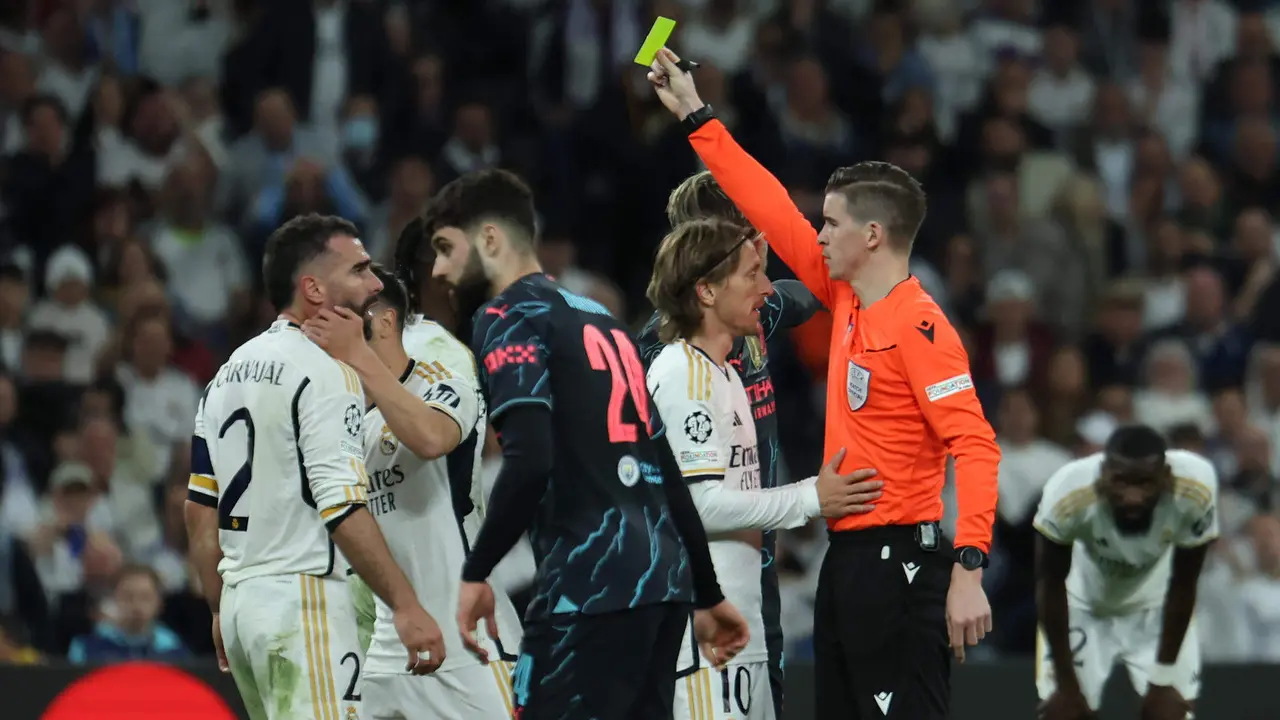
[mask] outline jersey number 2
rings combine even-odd
[[[625,396],[630,393],[640,421],[648,428],[650,418],[647,389],[642,365],[637,352],[629,337],[623,331],[616,329],[609,331],[613,338],[612,343],[598,327],[589,324],[583,326],[583,341],[591,368],[598,371],[608,371],[611,376],[611,390],[608,409],[607,427],[610,443],[635,443],[638,438],[636,423],[628,423],[623,420],[623,411]]]
[[[231,531],[246,531],[249,520],[248,515],[240,516],[233,514],[236,506],[246,491],[252,479],[252,470],[255,441],[255,427],[249,411],[245,408],[240,408],[229,415],[220,428],[218,438],[222,440],[234,424],[241,421],[245,424],[246,442],[246,451],[245,460],[233,477],[220,498],[218,506],[219,529]]]

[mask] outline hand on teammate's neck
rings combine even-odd
[[[858,269],[848,281],[864,309],[883,299],[899,284],[910,276],[909,257],[886,253],[882,255],[872,255],[864,266]]]

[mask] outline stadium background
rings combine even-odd
[[[265,236],[283,219],[307,211],[338,213],[358,223],[372,255],[388,260],[395,237],[438,186],[472,169],[499,166],[519,171],[538,191],[544,266],[565,284],[638,323],[650,312],[643,297],[667,192],[700,166],[675,122],[656,102],[631,58],[656,14],[680,20],[672,47],[699,62],[698,88],[744,145],[786,183],[799,207],[816,220],[827,173],[838,165],[879,157],[906,167],[926,185],[931,210],[916,245],[915,272],[965,335],[981,397],[1004,451],[996,545],[986,580],[997,628],[958,677],[961,694],[1030,693],[1034,614],[1030,521],[1042,483],[1063,462],[1094,449],[1119,421],[1147,421],[1215,460],[1222,479],[1222,539],[1205,571],[1198,617],[1204,656],[1213,663],[1255,663],[1254,671],[1209,673],[1207,694],[1231,703],[1280,681],[1280,460],[1280,233],[1273,219],[1280,196],[1280,0],[28,0],[0,4],[0,644],[1,685],[55,687],[75,675],[63,667],[145,657],[202,665],[209,654],[208,615],[186,564],[181,508],[188,469],[187,442],[197,394],[229,350],[270,322],[257,271]],[[769,347],[789,475],[803,478],[819,467],[826,330],[821,317]],[[783,536],[775,563],[782,578],[789,665],[799,668],[810,656],[811,603],[824,536],[818,524]],[[163,603],[152,602],[147,576],[121,572],[134,564],[153,569]],[[143,646],[121,640],[120,625],[146,629]]]

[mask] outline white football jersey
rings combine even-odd
[[[435,361],[457,373],[469,368],[469,378],[477,378],[476,364],[470,349],[440,325],[419,315],[413,315],[408,321],[402,335],[402,344],[409,357],[427,361]],[[470,495],[472,502],[476,508],[482,511],[487,505],[487,496],[483,491],[483,484],[481,480],[481,468],[487,422],[484,401],[481,397],[479,412],[479,438],[475,448],[475,460]]]
[[[363,390],[356,373],[306,338],[295,323],[282,319],[237,349],[219,370],[199,403],[195,420],[189,498],[218,509],[222,559],[217,568],[228,586],[252,577],[298,574],[345,577],[346,564],[330,538],[329,529],[366,502],[366,478],[361,441],[364,406]]]
[[[446,647],[446,660],[439,671],[447,671],[480,663],[462,644],[456,621],[462,567],[483,510],[476,505],[464,519],[468,496],[474,486],[475,450],[483,441],[485,426],[483,405],[470,352],[436,325],[437,330],[465,353],[466,364],[450,366],[440,360],[412,361],[401,378],[404,386],[433,408],[457,422],[464,440],[453,452],[460,455],[424,461],[402,445],[388,427],[380,409],[373,405],[365,417],[364,452],[369,474],[368,501],[396,561],[410,580],[421,603],[441,627]],[[406,674],[403,646],[396,633],[390,608],[378,598],[372,641],[366,655],[365,672],[376,674]],[[499,652],[510,659],[521,642],[521,623],[507,595],[495,591],[501,649],[481,630],[482,642],[491,653]]]
[[[1056,472],[1047,483],[1033,525],[1045,538],[1060,544],[1073,544],[1072,566],[1066,585],[1071,604],[1099,615],[1119,615],[1163,605],[1170,576],[1172,547],[1195,547],[1216,539],[1219,533],[1217,510],[1218,479],[1213,465],[1206,458],[1185,450],[1169,450],[1165,455],[1175,477],[1174,490],[1159,500],[1150,531],[1140,535],[1122,534],[1116,527],[1114,518],[1095,488],[1103,460],[1103,452],[1073,461]]]
[[[730,367],[717,365],[701,349],[679,340],[663,348],[647,371],[647,385],[665,425],[667,438],[686,482],[721,481],[727,489],[760,490],[760,478],[756,430],[749,400],[739,374]],[[740,540],[742,530],[732,535],[709,535],[711,554],[724,594],[746,618],[750,632],[750,643],[730,664],[746,664],[767,661],[762,609],[760,549]],[[693,657],[688,636],[680,658]]]

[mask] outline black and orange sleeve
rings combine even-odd
[[[690,134],[689,139],[694,149],[725,192],[755,228],[763,233],[770,246],[817,299],[828,308],[832,307],[831,281],[817,241],[817,232],[795,205],[785,187],[765,168],[742,148],[718,119],[711,119]]]
[[[984,415],[971,377],[968,359],[957,332],[938,308],[931,303],[927,308],[917,307],[917,314],[898,317],[898,342],[908,378],[926,423],[942,441],[950,455],[954,458],[958,516],[955,541],[956,547],[973,546],[989,552],[998,497],[998,469],[1000,454],[994,432]]]

